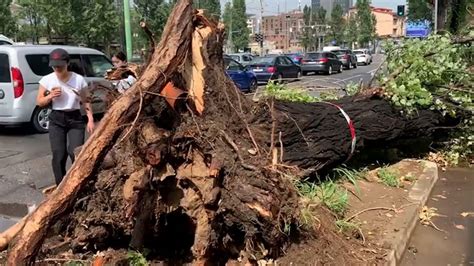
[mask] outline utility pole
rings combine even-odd
[[[132,38],[130,20],[130,5],[129,0],[123,0],[124,12],[125,35],[126,41],[126,48],[127,58],[130,60],[132,56]]]

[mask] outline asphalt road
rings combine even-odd
[[[373,58],[373,63],[369,65],[360,65],[355,69],[344,70],[342,73],[333,73],[332,75],[318,74],[312,73],[306,76],[303,76],[300,80],[296,81],[291,79],[285,82],[288,87],[304,89],[309,91],[314,96],[318,96],[319,92],[326,90],[340,90],[340,95],[344,95],[343,88],[347,85],[353,83],[359,84],[361,81],[364,85],[368,85],[374,74],[382,63],[384,58],[383,55],[376,54]],[[261,84],[255,94],[254,99],[260,96],[265,87],[265,84]]]

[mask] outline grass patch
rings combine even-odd
[[[339,232],[349,234],[353,234],[357,233],[360,229],[360,224],[346,221],[344,220],[338,220],[335,222],[337,229],[338,227]]]
[[[127,254],[127,259],[129,263],[129,265],[136,266],[148,266],[149,264],[144,254],[141,253],[136,251],[129,251]]]
[[[322,203],[332,211],[338,215],[343,215],[346,210],[348,206],[348,194],[346,190],[342,188],[336,183],[332,181],[326,181],[328,182],[321,183],[321,185],[317,187],[316,194],[319,199]]]
[[[80,261],[76,261],[73,260],[69,261],[65,263],[64,262],[64,266],[85,266],[83,265],[85,264]]]
[[[400,180],[397,173],[394,171],[390,170],[386,167],[383,167],[379,169],[378,168],[377,175],[382,182],[383,183],[388,186],[393,187],[400,187]]]
[[[409,174],[405,176],[402,178],[406,181],[412,182],[418,179],[413,175]]]

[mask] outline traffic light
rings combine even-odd
[[[400,16],[405,16],[405,5],[398,5],[397,8],[397,15]]]
[[[264,37],[263,34],[258,33],[254,35],[254,37],[255,41],[259,43],[263,42]]]

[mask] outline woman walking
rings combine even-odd
[[[56,183],[58,186],[66,174],[66,163],[68,155],[74,163],[74,149],[84,144],[85,128],[90,134],[94,129],[94,123],[92,110],[87,90],[87,84],[85,80],[81,75],[68,71],[69,55],[64,49],[57,48],[51,52],[49,58],[49,66],[53,68],[54,72],[42,78],[39,83],[40,84],[37,99],[37,105],[41,107],[46,107],[51,105],[52,111],[49,116],[49,136],[52,153],[52,167]],[[80,112],[80,105],[81,101],[87,114],[88,121],[87,126]]]

